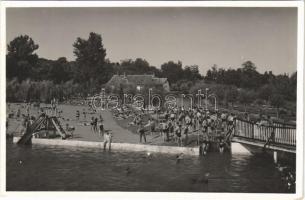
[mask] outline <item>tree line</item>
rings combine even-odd
[[[61,57],[56,60],[51,60],[43,58],[39,58],[35,52],[40,46],[34,42],[32,38],[27,35],[21,35],[12,40],[7,46],[7,54],[6,58],[7,64],[7,83],[16,84],[35,82],[47,81],[55,85],[62,85],[67,82],[75,84],[80,88],[78,91],[81,96],[91,95],[100,91],[102,85],[108,82],[114,74],[155,74],[156,77],[166,77],[172,85],[179,84],[184,81],[189,81],[194,82],[197,80],[202,79],[197,66],[187,66],[183,67],[180,61],[176,62],[170,61],[163,64],[160,69],[149,64],[145,59],[139,58],[134,60],[128,59],[117,62],[112,62],[106,58],[106,50],[103,45],[101,35],[94,33],[90,33],[88,39],[77,38],[73,45],[73,52],[76,58],[75,61],[68,61],[65,57]]]
[[[138,58],[134,60],[128,59],[117,62],[112,62],[106,58],[106,49],[103,44],[102,35],[91,32],[88,38],[84,39],[78,37],[73,44],[73,52],[76,58],[74,61],[68,61],[65,57],[61,57],[56,60],[52,60],[39,57],[35,52],[39,47],[29,35],[20,35],[8,43],[7,48],[6,62],[7,90],[7,101],[34,101],[39,100],[48,102],[51,98],[56,97],[61,100],[77,96],[83,97],[99,93],[102,86],[109,81],[114,74],[153,74],[157,77],[163,77],[167,78],[170,84],[171,90],[185,92],[183,93],[194,92],[199,88],[209,87],[213,89],[220,101],[225,105],[231,102],[239,102],[246,105],[253,103],[270,104],[277,108],[282,107],[287,103],[296,101],[296,89],[297,77],[296,72],[291,75],[286,74],[274,75],[271,70],[264,73],[258,72],[254,63],[250,61],[241,64],[241,66],[235,69],[229,68],[230,69],[219,68],[215,65],[210,68],[205,75],[200,74],[198,65],[183,66],[181,62],[169,61],[162,64],[159,68],[151,65],[144,59]]]

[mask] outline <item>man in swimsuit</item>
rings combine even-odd
[[[275,127],[273,126],[273,122],[270,116],[268,116],[268,121],[267,119],[268,123],[268,126],[272,128],[271,133],[266,142],[264,145],[263,149],[265,149],[267,145],[271,145],[269,144],[274,143],[275,139]]]
[[[104,136],[104,150],[106,150],[106,146],[108,142],[108,148],[110,152],[111,149],[112,135],[109,131],[106,131],[105,135]]]
[[[142,136],[144,139],[145,144],[146,142],[146,138],[144,126],[141,124],[140,123],[138,131],[140,135],[140,143],[142,143]]]
[[[224,151],[225,146],[225,142],[223,137],[222,136],[219,140],[219,145],[218,143],[220,153],[223,153]]]
[[[175,131],[175,133],[178,145],[179,146],[183,145],[182,144],[181,140],[182,126],[178,121],[176,124]]]

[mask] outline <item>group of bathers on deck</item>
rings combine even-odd
[[[119,114],[115,115],[117,117],[124,118],[124,116],[134,116],[133,120],[128,124],[137,127],[137,131],[139,134],[139,143],[147,142],[146,134],[150,131],[150,134],[157,134],[161,137],[163,142],[173,142],[180,146],[187,146],[194,142],[194,134],[196,139],[197,144],[202,148],[204,154],[208,149],[211,141],[218,144],[220,153],[224,151],[225,147],[230,145],[230,140],[235,127],[236,115],[225,111],[221,112],[215,112],[207,110],[203,108],[197,108],[187,109],[178,106],[173,108],[168,108],[161,110],[160,109],[149,112],[142,111],[140,112],[134,112],[129,109],[121,107]],[[91,130],[93,133],[97,133],[104,138],[105,143],[111,143],[112,134],[107,131],[105,131],[102,117],[100,114],[99,118],[95,117],[91,117]],[[75,128],[66,123],[66,131],[72,132],[72,137]],[[76,121],[80,119],[81,114],[79,110],[76,110]],[[31,105],[26,104],[26,110],[28,116]],[[83,117],[85,121],[88,113],[83,109]],[[265,146],[274,140],[271,136],[267,141]],[[272,125],[272,121],[269,116],[266,124]],[[36,119],[32,117],[27,120],[31,123]],[[51,106],[56,108],[57,103],[52,102]],[[146,113],[148,116],[148,120],[144,120]],[[20,109],[18,109],[17,116],[20,116]],[[93,110],[92,114],[97,112]],[[106,138],[104,135],[106,132]]]
[[[200,145],[205,144],[206,149],[211,141],[218,143],[220,151],[222,152],[227,142],[230,138],[232,134],[236,117],[233,113],[223,112],[213,112],[200,108],[188,109],[184,109],[184,107],[176,107],[174,108],[168,108],[162,111],[160,110],[156,110],[148,114],[149,116],[147,121],[144,121],[145,112],[135,114],[134,119],[128,124],[131,126],[137,126],[140,138],[140,142],[144,141],[146,142],[146,132],[150,132],[151,134],[158,133],[160,137],[162,137],[163,142],[175,142],[179,146],[187,146],[194,141],[190,137],[195,134],[197,144]]]

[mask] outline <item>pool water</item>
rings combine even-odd
[[[152,191],[175,192],[243,192],[286,193],[295,192],[287,189],[287,184],[282,180],[280,172],[276,169],[271,158],[263,154],[247,156],[215,153],[210,153],[204,157],[192,157],[184,156],[178,163],[175,155],[153,154],[149,158],[145,152],[141,153],[129,152],[109,152],[98,149],[34,145],[30,146],[20,146],[7,142],[7,190],[10,191]]]

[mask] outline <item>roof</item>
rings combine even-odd
[[[124,84],[133,83],[139,85],[162,85],[166,83],[167,83],[167,78],[158,78],[153,75],[113,75],[113,76],[107,84],[116,84],[120,83]]]

